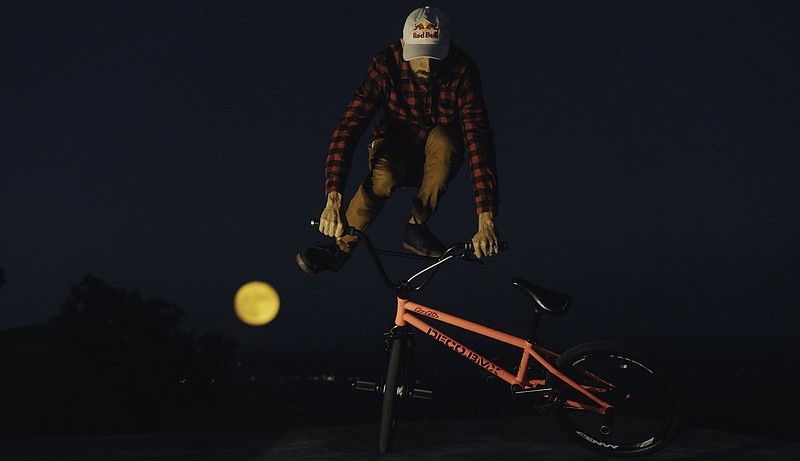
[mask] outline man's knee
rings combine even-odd
[[[457,173],[463,161],[464,146],[460,134],[460,130],[449,125],[439,125],[432,130],[426,142],[425,163],[423,178],[423,182],[430,187],[443,188]]]
[[[431,130],[426,141],[426,156],[433,156],[449,163],[459,159],[463,154],[464,146],[460,131],[457,127],[450,125],[439,125]]]
[[[425,180],[429,182],[435,182],[443,184],[450,181],[458,171],[463,161],[464,146],[460,129],[452,125],[438,125],[430,132],[426,142],[425,161]]]
[[[397,181],[388,159],[384,158],[377,158],[373,160],[370,176],[370,188],[372,193],[377,197],[386,198],[390,196],[391,192],[395,189]]]

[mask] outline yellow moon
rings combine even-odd
[[[268,324],[277,316],[280,305],[280,299],[277,291],[270,285],[262,281],[252,281],[243,285],[237,290],[234,300],[234,311],[239,320],[248,325],[253,326],[262,326]]]

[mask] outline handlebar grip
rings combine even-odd
[[[503,251],[508,250],[510,244],[506,241],[501,241],[499,242],[498,243],[498,249]],[[466,249],[469,250],[473,250],[474,246],[472,240],[468,240],[467,242],[466,240]]]
[[[320,220],[315,218],[311,218],[309,223],[311,227],[315,228],[319,228],[320,224]],[[352,235],[356,235],[354,234],[358,231],[354,228],[352,227],[348,227],[344,229],[343,234]]]

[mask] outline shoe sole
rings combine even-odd
[[[404,242],[403,247],[420,256],[439,258],[442,255],[442,253],[432,253],[424,252],[416,248],[409,244]]]
[[[303,260],[300,253],[298,253],[295,258],[297,263],[303,271],[309,274],[315,274],[319,271],[316,271]]]

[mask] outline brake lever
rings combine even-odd
[[[466,262],[476,263],[485,266],[486,264],[485,262],[479,259],[474,256],[474,252],[471,251],[463,253],[465,254],[460,258]]]
[[[473,242],[470,240],[465,243],[465,252],[460,258],[468,262],[473,262],[484,266],[487,264],[482,260],[475,257]],[[508,242],[503,241],[499,243],[499,249],[504,251],[508,249]]]
[[[483,261],[479,259],[472,257],[471,257],[466,260],[469,262],[471,262],[476,263],[482,266],[486,266],[486,263]]]
[[[465,243],[465,252],[461,255],[460,259],[464,260],[466,262],[470,262],[477,263],[485,267],[486,263],[475,257],[474,248],[471,240],[470,240]]]

